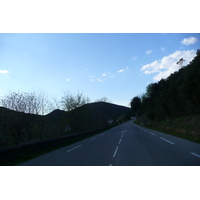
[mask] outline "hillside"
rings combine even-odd
[[[57,121],[59,120],[64,122],[62,123],[68,124],[70,127],[72,132],[76,132],[85,131],[93,129],[98,129],[104,127],[108,125],[108,120],[111,119],[115,121],[121,116],[127,114],[129,114],[131,110],[130,108],[113,104],[104,102],[98,102],[94,103],[86,104],[69,112],[62,111],[60,110],[56,110],[49,114],[44,117],[48,119],[49,120],[53,121]]]
[[[147,86],[146,92],[140,99],[136,99],[135,104],[132,100],[132,107],[136,113],[138,122],[144,124],[167,129],[173,131],[175,131],[186,134],[200,135],[199,117],[200,113],[200,50],[197,50],[196,57],[186,66],[180,68],[179,71],[175,72],[165,79],[161,79],[158,83],[153,83]]]
[[[15,145],[35,141],[41,140],[49,138],[58,137],[70,133],[74,133],[97,129],[99,129],[108,126],[108,120],[111,119],[116,122],[116,120],[124,120],[129,114],[131,110],[130,108],[109,103],[101,102],[86,104],[69,112],[67,112],[58,109],[44,116],[30,114],[26,114],[21,112],[17,112],[1,107],[0,108],[0,147]],[[71,130],[65,132],[66,124],[68,124]]]

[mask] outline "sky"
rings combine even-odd
[[[163,78],[167,77],[172,73],[180,68],[177,63],[181,57],[186,61],[182,65],[186,65],[192,60],[196,54],[196,50],[200,48],[200,34],[196,33],[169,33],[165,34],[161,33],[0,33],[0,98],[11,91],[21,91],[25,92],[32,91],[44,91],[50,98],[55,97],[59,100],[63,95],[67,91],[74,93],[80,92],[94,101],[103,97],[107,97],[113,104],[128,106],[132,98],[145,92],[148,84],[153,82],[157,82]]]
[[[53,1],[42,0],[30,1],[1,1],[0,14],[1,23],[0,32],[0,98],[11,90],[16,91],[44,90],[49,96],[55,96],[59,99],[65,91],[77,92],[78,90],[89,97],[94,101],[104,96],[110,99],[113,103],[126,106],[134,96],[144,93],[149,83],[158,81],[162,77],[166,77],[178,67],[175,63],[182,57],[186,60],[184,65],[195,55],[194,51],[200,48],[200,30],[198,25],[199,13],[199,8],[196,4],[196,0],[181,4],[177,1],[172,0],[164,1],[147,0],[133,1],[126,0],[122,1],[104,0],[100,1],[82,0],[66,1],[61,0]],[[173,181],[175,187],[171,187],[173,194],[179,198],[185,199],[193,194],[194,198],[198,193],[197,185],[192,184],[189,188],[181,178],[184,172],[184,179],[193,184],[197,178],[198,169],[186,169],[180,168],[174,173],[175,168],[165,168],[163,174],[163,168],[145,168],[145,179],[142,183],[144,187],[137,187],[137,191],[128,193],[126,183],[129,183],[130,175],[133,175],[132,182],[136,187],[141,181],[141,174],[144,174],[144,169],[138,167],[136,171],[131,168],[101,168],[82,168],[66,170],[66,168],[59,169],[60,177],[56,167],[54,174],[46,168],[41,172],[41,168],[34,169],[40,178],[39,191],[45,185],[52,188],[52,181],[47,181],[51,172],[51,179],[59,186],[58,190],[53,184],[55,195],[66,196],[61,192],[60,187],[65,186],[67,181],[63,182],[63,174],[66,174],[70,189],[67,195],[73,197],[78,187],[81,197],[86,194],[88,199],[93,199],[93,195],[88,196],[87,189],[83,185],[89,186],[94,191],[105,183],[105,176],[108,180],[110,193],[102,193],[102,199],[109,195],[113,198],[113,191],[120,187],[121,194],[125,194],[129,197],[135,195],[141,199],[141,194],[147,198],[156,187],[161,191],[171,184],[171,176],[176,177]],[[12,174],[13,180],[17,180],[17,184],[13,182],[9,187],[4,187],[4,195],[16,195],[21,191],[16,185],[22,185],[26,188],[24,196],[20,194],[21,199],[27,199],[27,195],[31,192],[30,188],[31,183],[38,185],[38,180],[29,182],[37,176],[28,169],[10,168],[7,174],[2,170],[1,177],[6,184],[8,173]],[[52,200],[53,194],[49,193],[48,198]],[[157,198],[154,192],[154,199],[161,199],[159,194]],[[78,183],[75,175],[79,170],[78,177]],[[77,187],[70,187],[73,182]],[[144,188],[150,192],[143,193]],[[46,190],[42,196],[47,197]],[[177,194],[172,189],[176,187]],[[10,187],[15,192],[10,193]],[[121,178],[115,174],[122,174]],[[117,199],[120,194],[116,193]],[[124,177],[129,178],[124,181]]]

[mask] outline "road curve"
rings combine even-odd
[[[129,121],[113,128],[109,130],[96,135],[73,144],[53,151],[18,165],[19,166],[200,166],[200,144],[195,143],[187,140],[163,133],[155,131],[136,125]]]

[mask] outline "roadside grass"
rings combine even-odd
[[[73,141],[69,141],[64,144],[56,145],[55,147],[51,147],[45,150],[41,150],[40,152],[34,153],[29,154],[22,157],[16,160],[13,160],[13,161],[6,164],[7,165],[1,165],[4,166],[15,166],[22,163],[34,158],[35,158],[50,152],[61,148],[75,143],[85,139],[89,138],[102,132],[104,132],[114,127],[112,126],[113,127],[108,127],[108,128],[102,131],[103,130],[99,131],[98,131],[90,135],[81,137],[82,138],[76,139]]]
[[[148,126],[141,125],[141,124],[135,121],[131,123],[133,123],[139,125],[143,127],[145,127],[149,129],[155,130],[156,131],[165,133],[171,135],[185,139],[190,141],[195,142],[200,144],[200,138],[199,136],[195,136],[184,134],[178,133],[174,131],[164,129],[156,127]]]

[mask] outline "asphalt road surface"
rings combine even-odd
[[[68,146],[59,149],[22,163],[18,166],[200,166],[200,144],[195,143],[187,140],[163,133],[155,131],[136,125],[130,121],[113,128],[107,131],[101,133]]]

